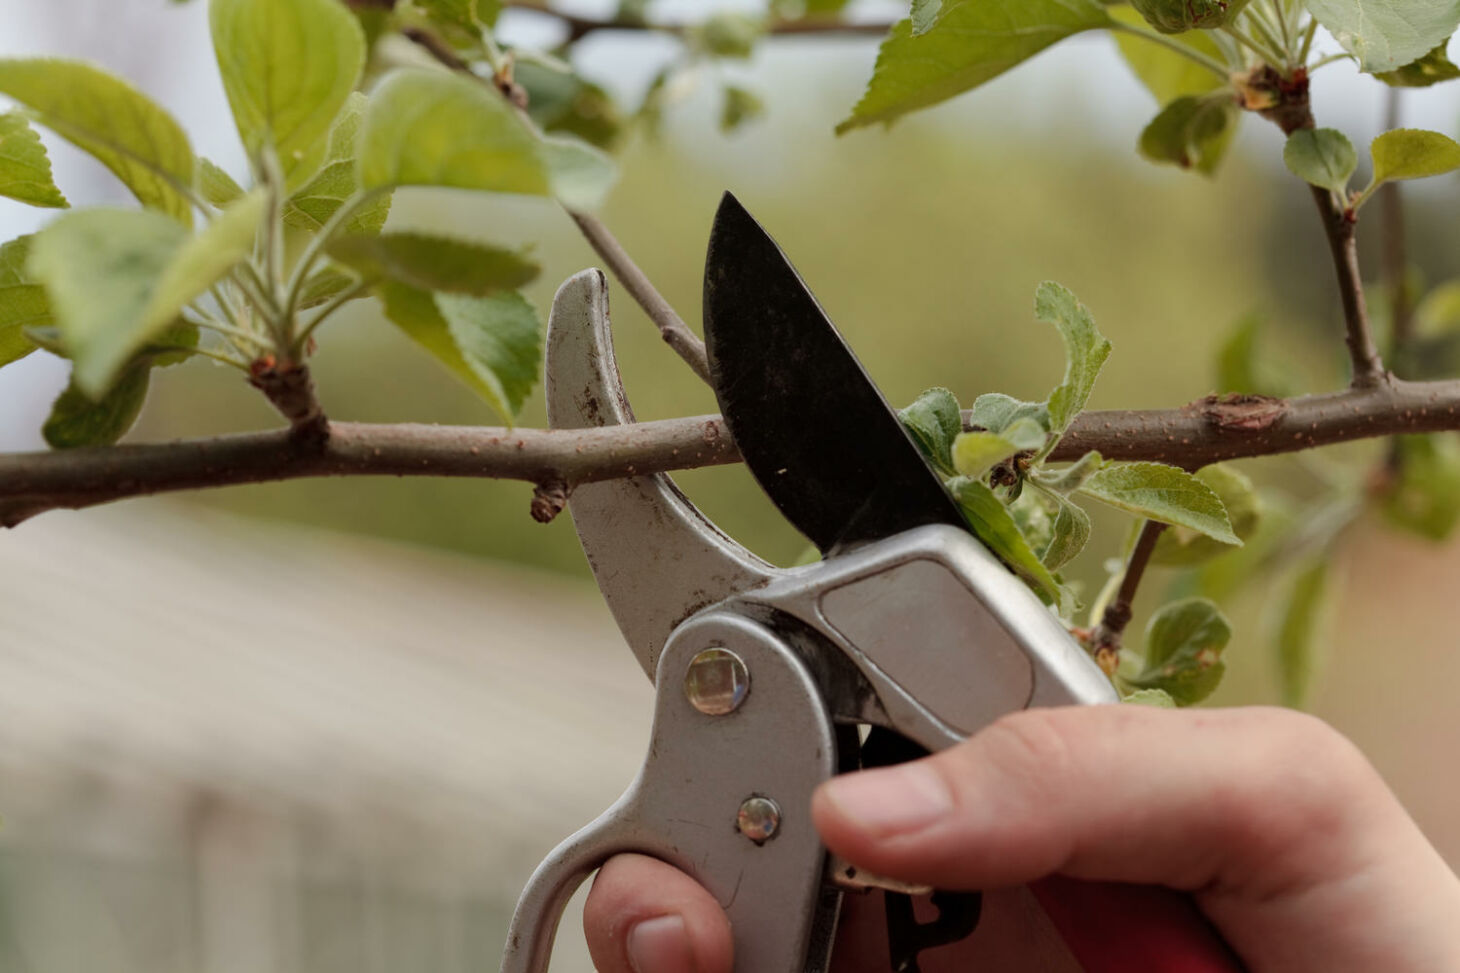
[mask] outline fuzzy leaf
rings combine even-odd
[[[1414,62],[1450,37],[1460,23],[1460,0],[1307,0],[1303,2],[1315,18],[1343,48],[1357,58],[1361,70],[1373,73],[1392,71]]]
[[[1166,34],[1177,34],[1194,30],[1210,30],[1229,24],[1246,5],[1249,0],[1130,0],[1132,7],[1139,12],[1149,25]]]
[[[1033,474],[1040,485],[1049,490],[1063,495],[1077,490],[1086,480],[1103,466],[1103,459],[1099,451],[1091,451],[1086,453],[1075,462],[1067,467],[1057,470],[1038,468]]]
[[[1035,553],[1008,510],[988,486],[977,480],[966,477],[956,477],[947,484],[975,535],[1007,566],[1028,584],[1046,602],[1057,605],[1064,611],[1073,601]]]
[[[510,424],[536,379],[541,353],[541,331],[534,308],[521,296],[514,293],[484,298],[445,294],[436,295],[395,282],[387,282],[379,288],[389,319],[480,395]]]
[[[528,92],[528,114],[543,131],[570,134],[602,149],[611,150],[617,145],[624,132],[624,120],[611,95],[602,87],[565,70],[557,70],[527,61],[519,61],[514,67],[514,80]]]
[[[1041,560],[1050,571],[1057,571],[1081,552],[1088,542],[1091,532],[1091,521],[1085,511],[1061,495],[1053,494],[1057,507],[1052,526],[1052,535],[1050,541],[1041,554]]]
[[[1460,67],[1451,62],[1447,55],[1448,40],[1440,44],[1420,58],[1395,70],[1377,73],[1376,77],[1388,85],[1395,87],[1425,87],[1460,77]]]
[[[1373,163],[1373,173],[1370,190],[1387,181],[1421,178],[1445,173],[1460,168],[1460,144],[1437,132],[1415,129],[1396,129],[1385,133],[1374,139],[1370,146]]]
[[[719,123],[720,130],[725,133],[733,132],[745,123],[761,117],[765,112],[764,100],[756,93],[745,88],[733,85],[726,85],[723,90],[722,106]]]
[[[971,424],[995,433],[1002,432],[1013,424],[1023,419],[1031,419],[1046,431],[1050,431],[1050,416],[1046,403],[1021,401],[1000,393],[985,393],[976,399],[971,409]]]
[[[18,112],[0,113],[0,195],[36,206],[51,208],[65,208],[70,205],[53,181],[50,162],[45,146],[31,127],[25,116]]]
[[[952,475],[954,469],[951,454],[952,443],[962,430],[962,421],[958,401],[947,388],[935,387],[925,391],[910,405],[899,411],[898,416],[911,437],[932,465],[944,473]]]
[[[305,283],[299,299],[299,309],[305,310],[321,306],[356,283],[356,279],[349,275],[334,269],[328,267],[313,273]],[[361,297],[367,296],[362,292]]]
[[[943,6],[943,0],[912,0],[910,15],[912,33],[914,37],[925,33],[932,28]]]
[[[46,442],[55,449],[109,445],[119,440],[134,424],[144,404],[150,382],[150,364],[144,361],[132,364],[100,399],[94,399],[73,383],[64,390],[54,403],[42,430]]]
[[[1066,370],[1063,382],[1052,391],[1047,403],[1051,430],[1062,434],[1073,418],[1084,408],[1100,371],[1111,350],[1111,344],[1099,331],[1091,315],[1069,290],[1054,282],[1044,282],[1037,288],[1034,311],[1038,320],[1056,326],[1063,340],[1066,350]]]
[[[24,236],[0,245],[0,367],[22,358],[35,350],[36,345],[26,334],[26,329],[51,327],[53,320],[49,299],[42,284],[30,274],[27,264],[34,236]]]
[[[1215,604],[1203,598],[1191,598],[1164,605],[1153,617],[1147,628],[1144,666],[1140,674],[1126,681],[1139,688],[1164,690],[1181,706],[1189,706],[1207,697],[1217,686],[1226,670],[1220,656],[1231,636],[1230,625]]]
[[[874,72],[866,91],[848,118],[837,126],[838,133],[879,122],[889,122],[910,112],[942,102],[985,83],[1055,43],[1080,32],[1108,27],[1115,23],[1098,0],[945,0],[935,19],[924,32],[914,37],[912,20],[904,20],[895,25],[881,47]]]
[[[1234,533],[1226,510],[1217,494],[1197,477],[1178,468],[1149,462],[1109,465],[1089,477],[1080,488],[1081,493],[1128,512],[1165,523],[1186,527],[1227,544],[1240,545],[1241,541]]]
[[[1244,543],[1259,527],[1261,508],[1258,494],[1249,478],[1233,467],[1219,463],[1202,468],[1194,476],[1215,493],[1226,510],[1234,534]],[[1152,553],[1152,563],[1176,566],[1190,566],[1231,551],[1232,547],[1188,527],[1172,526],[1162,532]]]
[[[722,11],[711,14],[690,36],[696,47],[706,53],[718,58],[747,59],[753,54],[755,44],[763,32],[763,25],[758,19],[733,11]]]
[[[1121,697],[1121,702],[1125,704],[1141,705],[1159,708],[1177,708],[1177,704],[1170,694],[1160,689],[1141,689]]]
[[[1277,664],[1283,705],[1300,709],[1307,699],[1315,664],[1315,645],[1327,584],[1328,562],[1326,555],[1311,560],[1296,573],[1287,594],[1287,599],[1277,631]]]
[[[1284,163],[1292,173],[1312,185],[1327,189],[1342,196],[1346,193],[1347,184],[1357,165],[1357,154],[1352,144],[1344,134],[1332,128],[1299,129],[1287,138],[1283,153]]]
[[[1219,94],[1207,97],[1183,96],[1171,101],[1143,130],[1138,141],[1138,148],[1142,156],[1153,162],[1171,164],[1207,175],[1212,174],[1224,156],[1234,134],[1240,111],[1230,97]]]
[[[334,121],[322,167],[307,184],[297,191],[285,204],[284,221],[292,227],[316,233],[323,229],[339,208],[357,192],[357,143],[367,100],[361,93],[352,93]],[[388,217],[392,202],[390,193],[380,193],[356,211],[344,225],[346,234],[375,234],[381,231]]]
[[[212,39],[224,86],[241,139],[252,158],[267,145],[275,149],[289,186],[301,185],[318,169],[326,149],[325,135],[361,77],[366,53],[364,33],[358,22],[338,0],[210,0],[209,11]]]
[[[359,182],[364,190],[413,184],[558,197],[569,208],[591,209],[600,201],[614,178],[614,165],[606,156],[581,142],[538,136],[500,95],[473,81],[437,71],[407,69],[394,72],[376,90],[367,108],[360,137]]]
[[[346,236],[334,241],[326,250],[333,259],[355,270],[366,279],[386,277],[420,289],[483,296],[505,290],[514,290],[534,280],[541,268],[518,252],[462,240],[415,233],[392,233],[378,236]]]
[[[195,161],[186,134],[167,112],[127,83],[86,63],[54,59],[4,59],[0,61],[0,92],[31,109],[43,124],[99,160],[121,180],[144,206],[164,212],[186,227],[192,224],[192,206],[178,187],[192,185]]]

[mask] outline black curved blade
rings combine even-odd
[[[722,413],[753,475],[787,519],[824,553],[848,545],[879,539],[923,524],[942,523],[965,526],[960,512],[891,409],[777,244],[731,194],[724,194],[713,225],[705,270],[704,329],[715,391]]]

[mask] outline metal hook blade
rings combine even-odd
[[[652,680],[662,648],[674,627],[694,612],[738,593],[765,585],[778,571],[718,530],[675,486],[668,476],[657,474],[576,485],[569,504],[582,547],[602,593],[634,655]],[[588,270],[571,277],[557,291],[549,321],[546,360],[546,392],[550,425],[555,428],[586,428],[631,423],[634,419],[618,373],[612,344],[606,280],[600,271]]]

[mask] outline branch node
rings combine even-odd
[[[279,361],[272,355],[265,355],[250,364],[250,384],[262,392],[289,423],[291,440],[299,444],[321,445],[327,440],[329,433],[328,421],[316,396],[311,374],[307,365],[289,360]]]
[[[571,493],[571,487],[563,480],[548,480],[536,485],[530,509],[531,515],[536,522],[544,524],[550,523],[563,511]]]

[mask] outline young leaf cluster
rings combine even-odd
[[[484,242],[384,230],[393,193],[404,186],[440,187],[552,197],[580,210],[595,207],[614,177],[614,166],[604,154],[574,138],[545,135],[495,89],[442,69],[394,70],[366,95],[357,91],[366,65],[367,41],[358,19],[338,0],[211,0],[208,13],[219,70],[250,169],[245,185],[193,150],[187,134],[165,109],[134,87],[94,66],[56,59],[0,59],[0,91],[21,107],[0,117],[0,194],[30,205],[67,208],[34,123],[98,158],[134,194],[140,208],[92,207],[69,211],[36,234],[0,246],[0,366],[41,348],[71,360],[73,377],[43,429],[53,447],[111,443],[125,433],[143,405],[150,369],[200,355],[237,368],[273,399],[286,391],[272,379],[305,369],[318,327],[349,301],[372,294],[381,298],[387,317],[510,420],[536,381],[542,335],[536,311],[517,291],[539,272],[527,255]],[[438,15],[458,17],[463,30],[483,18],[485,5],[428,4]]]

